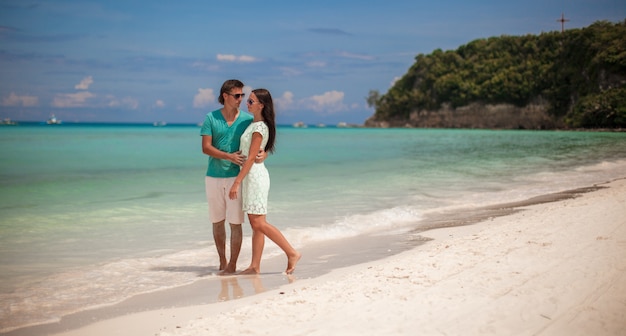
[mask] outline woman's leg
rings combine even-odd
[[[265,240],[265,236],[259,228],[262,224],[263,221],[259,217],[258,215],[248,215],[251,226],[253,231],[252,236],[252,254],[251,263],[249,267],[245,270],[239,274],[256,274],[260,273],[260,267],[264,245]]]
[[[252,216],[257,216],[261,218],[255,218],[255,222],[258,219],[259,230],[266,236],[280,247],[284,251],[288,258],[288,263],[287,268],[285,272],[288,274],[294,273],[293,272],[297,263],[301,257],[300,253],[294,249],[281,232],[275,227],[266,221],[266,215],[249,215]]]
[[[294,273],[293,272],[297,263],[301,257],[300,253],[294,249],[284,236],[279,230],[269,223],[265,221],[264,229],[263,233],[275,243],[284,251],[288,258],[288,263],[287,268],[285,272],[288,274]]]

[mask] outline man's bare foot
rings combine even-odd
[[[230,265],[220,271],[219,273],[218,271],[218,275],[222,276],[226,275],[230,275],[236,273],[236,267],[234,266],[230,266]]]
[[[292,256],[288,257],[288,263],[287,268],[285,272],[287,274],[292,274],[295,270],[296,265],[300,259],[301,258],[301,254],[298,252],[296,252],[296,254]]]
[[[252,267],[250,267],[245,270],[237,274],[242,275],[250,275],[259,274],[260,272],[260,271]]]

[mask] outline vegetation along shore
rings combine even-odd
[[[384,94],[371,90],[366,100],[376,113],[365,122],[365,126],[372,127],[490,128],[507,129],[602,129],[623,130],[626,126],[626,20],[618,23],[599,21],[585,28],[521,36],[502,36],[475,40],[454,50],[443,51],[438,49],[427,55],[419,54],[406,74],[402,77]]]

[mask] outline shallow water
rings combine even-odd
[[[3,328],[57,319],[67,312],[82,310],[92,305],[110,304],[139,293],[190,283],[197,280],[194,274],[179,272],[150,272],[160,267],[176,265],[214,265],[216,261],[204,193],[206,158],[201,152],[199,128],[195,126],[69,125],[50,126],[36,125],[0,128],[0,209],[0,324]],[[369,233],[397,232],[420,225],[420,219],[427,215],[449,210],[473,208],[489,204],[518,201],[539,195],[588,186],[624,176],[626,171],[626,133],[407,129],[307,128],[279,127],[277,139],[277,152],[266,160],[272,181],[268,219],[297,247]],[[250,229],[246,224],[241,265],[248,263]],[[278,249],[267,243],[265,256],[278,255]]]

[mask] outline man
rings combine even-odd
[[[244,220],[244,215],[242,209],[242,197],[232,200],[227,196],[245,158],[239,150],[241,135],[254,119],[251,115],[238,109],[245,95],[243,91],[244,84],[240,80],[232,79],[224,82],[220,91],[219,101],[224,107],[207,114],[201,130],[203,153],[209,156],[208,161],[208,167],[205,179],[205,188],[209,209],[210,219],[213,224],[213,235],[220,261],[220,275],[236,273],[236,266],[242,243],[242,224]],[[226,233],[225,224],[227,220],[231,228],[230,251],[230,261],[226,257]],[[266,154],[263,152],[257,156],[256,162],[262,162]]]

